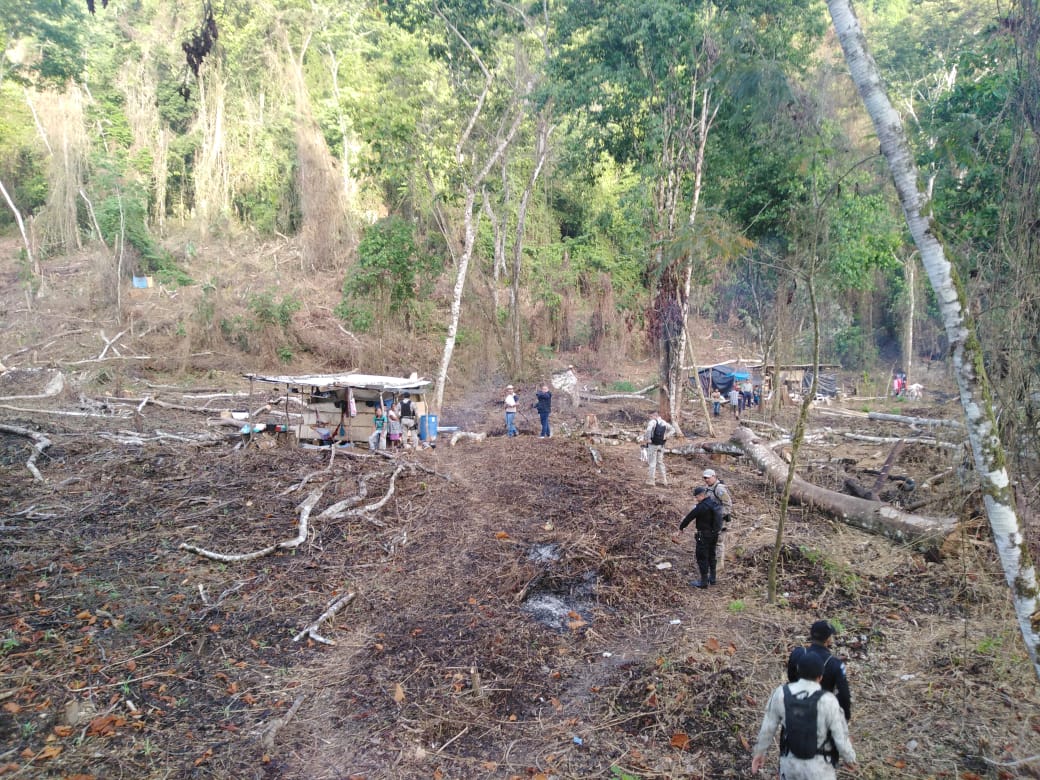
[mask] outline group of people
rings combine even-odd
[[[709,399],[712,404],[712,414],[716,417],[721,416],[721,406],[727,403],[734,418],[738,419],[745,410],[760,405],[761,399],[761,388],[753,383],[751,379],[735,381],[725,397],[718,387],[713,386],[709,395]]]
[[[787,683],[777,687],[770,697],[752,754],[752,773],[760,773],[776,732],[780,730],[780,752],[779,777],[783,780],[834,780],[839,759],[854,768],[857,758],[849,736],[848,724],[851,719],[851,701],[845,663],[831,653],[833,638],[837,631],[831,623],[821,620],[814,623],[810,630],[810,645],[793,649],[787,661]]]
[[[787,665],[788,683],[774,690],[769,700],[757,741],[753,749],[752,773],[760,772],[777,729],[781,729],[779,777],[783,780],[834,780],[839,759],[853,766],[857,758],[849,737],[848,722],[851,718],[851,702],[845,664],[829,651],[836,631],[828,621],[817,621],[810,629],[810,645],[792,650]],[[701,473],[705,483],[693,489],[694,505],[681,521],[673,542],[692,524],[695,530],[695,554],[700,577],[690,583],[694,588],[705,589],[715,585],[725,557],[724,540],[733,516],[733,495],[714,469],[708,468]],[[659,474],[663,486],[668,484],[664,460],[664,444],[676,429],[657,412],[653,412],[642,435],[649,470],[648,485],[655,485]]]
[[[551,431],[549,423],[552,403],[552,394],[548,384],[543,382],[535,392],[536,401],[532,406],[538,414],[540,423],[540,439],[551,438]],[[514,437],[519,435],[519,431],[516,425],[516,418],[519,409],[520,399],[514,386],[511,384],[506,386],[504,400],[506,437]]]
[[[419,448],[418,423],[419,411],[412,400],[409,392],[403,392],[399,401],[392,397],[385,400],[376,402],[373,415],[373,428],[368,440],[370,450],[394,450]]]

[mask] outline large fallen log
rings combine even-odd
[[[791,499],[798,504],[812,506],[853,527],[919,548],[936,548],[956,529],[957,519],[950,517],[932,517],[910,514],[884,503],[851,496],[819,487],[795,475],[791,489]],[[749,429],[739,426],[732,436],[732,441],[741,446],[744,452],[764,473],[771,483],[780,486],[786,481],[789,466],[770,449]]]
[[[947,427],[957,429],[964,429],[964,424],[960,420],[954,419],[942,419],[926,418],[883,413],[877,412],[870,412],[867,416],[870,420],[902,423],[913,426],[936,427]]]

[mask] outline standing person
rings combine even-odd
[[[748,379],[741,383],[741,391],[743,399],[743,409],[750,409],[753,403],[753,392],[754,388],[753,383],[750,379]]]
[[[716,546],[723,522],[722,506],[705,486],[697,486],[693,492],[695,505],[680,523],[678,532],[682,533],[691,522],[695,522],[696,558],[701,579],[690,583],[693,587],[704,589],[716,583]],[[673,541],[678,542],[678,537],[673,537]]]
[[[807,654],[818,657],[822,666],[822,688],[835,695],[847,721],[851,721],[851,698],[845,663],[840,659],[832,654],[830,649],[833,643],[833,637],[837,632],[833,625],[824,620],[813,622],[810,631],[810,645],[797,647],[790,654],[787,665],[788,681],[798,680],[797,673],[798,664]]]
[[[409,392],[406,391],[402,393],[402,399],[400,405],[400,421],[403,429],[402,442],[404,448],[409,449],[413,448],[418,449],[419,445],[417,431],[417,411]]]
[[[715,471],[709,468],[705,470],[702,475],[709,491],[714,496],[721,506],[723,519],[723,525],[718,537],[717,548],[716,552],[718,564],[717,568],[720,572],[724,566],[725,558],[726,536],[733,513],[733,499],[732,494],[726,485],[718,477]]]
[[[543,382],[536,394],[537,402],[535,406],[538,413],[541,425],[541,430],[539,438],[547,438],[551,437],[551,433],[549,425],[549,419],[551,411],[551,404],[552,394],[548,384]]]
[[[720,416],[721,405],[724,400],[721,393],[718,388],[713,388],[710,397],[713,407],[713,416],[718,417]]]
[[[778,686],[771,695],[754,749],[751,770],[753,774],[760,772],[777,729],[781,727],[779,777],[783,780],[835,780],[839,756],[854,770],[856,762],[856,755],[849,737],[847,725],[835,696],[820,687],[823,670],[819,656],[807,654],[799,661],[797,681]]]
[[[675,432],[675,428],[669,423],[663,419],[658,411],[652,411],[646,428],[639,441],[646,443],[649,467],[647,485],[654,486],[656,481],[656,473],[659,466],[663,486],[668,486],[667,474],[664,463],[664,443]]]
[[[506,386],[506,392],[504,397],[506,434],[508,438],[518,436],[518,431],[515,424],[515,420],[518,406],[518,398],[514,391],[514,388],[511,384]]]
[[[740,405],[742,398],[742,396],[735,383],[728,394],[728,399],[734,418],[739,419]]]
[[[400,415],[395,402],[392,399],[386,411],[387,421],[387,428],[388,432],[387,436],[388,448],[392,450],[400,449],[402,445],[403,426],[400,420]]]
[[[375,450],[384,449],[386,440],[386,431],[387,417],[383,409],[382,402],[380,401],[376,403],[373,418],[373,430],[368,439],[370,449]]]

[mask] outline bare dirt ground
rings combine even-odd
[[[553,439],[538,440],[532,411],[517,439],[505,439],[495,387],[474,387],[443,410],[441,422],[489,432],[489,439],[388,457],[363,451],[327,453],[241,440],[231,428],[205,426],[227,399],[202,399],[208,393],[249,390],[240,378],[214,371],[187,379],[157,373],[151,365],[74,364],[73,355],[97,358],[98,341],[61,356],[67,386],[51,398],[0,400],[0,425],[38,432],[51,442],[35,460],[42,481],[27,469],[33,440],[0,432],[0,778],[367,778],[722,778],[746,776],[766,697],[783,678],[786,655],[819,617],[841,626],[835,650],[848,661],[861,778],[1011,778],[1040,776],[1040,691],[1020,638],[963,449],[906,443],[893,471],[916,481],[913,492],[887,482],[883,498],[962,519],[962,532],[927,554],[868,535],[806,509],[790,510],[779,567],[777,604],[766,603],[768,565],[779,517],[776,492],[744,457],[669,454],[670,487],[648,488],[633,436],[651,407],[640,401],[593,402],[577,411],[558,403]],[[906,426],[832,414],[815,411],[800,474],[836,490],[847,477],[871,485],[893,445],[846,436],[916,437]],[[736,494],[737,520],[718,585],[704,592],[688,586],[696,574],[692,540],[670,540],[707,465],[717,469]],[[61,328],[38,318],[36,334],[0,350],[7,357],[0,397],[41,394],[49,375],[23,344],[46,344]],[[921,402],[855,401],[845,406],[933,417],[958,416],[957,400],[935,393]],[[252,552],[302,539],[250,560],[218,561],[181,547],[185,544],[224,554]],[[337,600],[343,606],[315,632],[335,644],[297,637]],[[579,434],[585,412],[596,412],[606,437]],[[683,425],[694,442],[706,432],[693,404]],[[724,419],[715,438],[724,440],[736,422]],[[789,409],[773,422],[790,430]],[[260,395],[234,405],[261,406]]]

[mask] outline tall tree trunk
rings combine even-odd
[[[904,263],[908,297],[906,317],[903,333],[903,345],[904,367],[908,382],[913,382],[914,336],[914,325],[916,294],[916,258],[912,254]]]
[[[444,388],[456,341],[461,312],[462,295],[464,291],[468,268],[476,238],[476,224],[480,214],[475,214],[473,208],[477,194],[473,187],[467,187],[464,205],[464,247],[458,262],[452,300],[450,319],[440,366],[435,381],[433,410],[439,414],[443,404]]]
[[[968,307],[964,288],[935,233],[930,217],[931,208],[918,185],[919,175],[900,119],[882,87],[878,69],[869,52],[849,0],[828,0],[828,7],[851,74],[874,125],[893,178],[911,234],[921,254],[921,260],[937,298],[949,345],[985,506],[997,551],[1010,589],[1023,640],[1036,672],[1040,678],[1040,616],[1036,573],[1017,518],[1003,447],[998,437],[990,383],[984,367],[983,354]]]
[[[670,418],[678,428],[685,380],[682,364],[688,341],[688,322],[693,271],[695,260],[692,253],[687,257],[683,271],[683,286],[681,302],[682,329],[678,336],[679,344],[667,375]],[[707,139],[718,109],[717,105],[713,106],[709,89],[704,87],[701,91],[701,107],[696,129],[696,138],[692,200],[688,221],[688,228],[693,231],[699,209],[699,202],[703,184],[704,164]],[[694,103],[696,95],[697,83],[695,79],[692,89]],[[707,416],[706,401],[701,393],[702,406]],[[697,370],[695,364],[694,369],[695,375]]]
[[[497,146],[490,150],[483,167],[472,172],[470,180],[464,185],[464,243],[458,262],[451,308],[450,320],[441,361],[435,381],[434,392],[434,411],[439,414],[443,404],[444,388],[455,345],[461,313],[461,307],[468,268],[476,243],[479,209],[474,209],[477,195],[490,172],[499,162],[512,143],[524,117],[522,103],[526,95],[521,95],[514,106],[511,125],[506,126],[509,114],[502,118],[501,131],[494,135],[499,139]],[[473,157],[472,151],[466,148],[471,133],[482,113],[493,82],[493,76],[477,58],[485,76],[484,87],[455,149],[456,162],[461,169],[466,159]]]
[[[810,408],[818,387],[820,343],[819,310],[815,287],[815,270],[813,266],[816,257],[811,257],[807,280],[813,327],[813,373],[810,388],[803,397],[798,419],[792,438],[790,463],[786,464],[787,468],[780,503],[780,508],[775,541],[770,560],[767,584],[767,600],[771,605],[776,601],[776,590],[777,570],[787,516],[791,498],[797,463],[807,426]]]
[[[512,255],[511,284],[510,298],[512,337],[512,363],[514,372],[521,373],[523,368],[521,334],[520,288],[524,242],[526,227],[526,219],[530,200],[549,153],[549,141],[553,128],[550,117],[551,110],[548,106],[538,115],[534,155],[534,165],[521,196],[517,217],[517,223]]]

